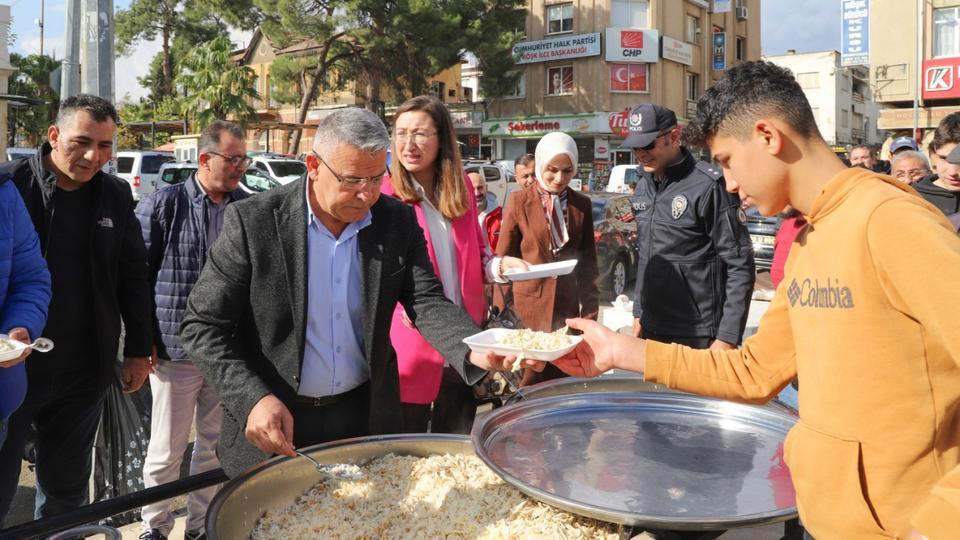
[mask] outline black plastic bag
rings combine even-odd
[[[105,400],[95,444],[94,477],[94,502],[110,499],[143,490],[144,486],[142,469],[146,457],[150,434],[152,399],[148,383],[134,394],[123,394],[119,384],[110,385]],[[118,527],[140,520],[140,507],[103,519],[100,524]]]

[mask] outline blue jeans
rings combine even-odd
[[[88,504],[88,483],[92,468],[92,451],[105,394],[95,374],[62,374],[52,377],[31,377],[28,383],[28,392],[23,404],[7,421],[7,438],[0,452],[0,519],[5,517],[18,487],[23,452],[30,425],[36,425],[36,487],[35,520],[61,513]]]

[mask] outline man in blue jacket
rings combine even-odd
[[[9,338],[28,343],[41,333],[46,321],[51,292],[50,276],[45,262],[41,254],[37,234],[15,185],[9,181],[10,174],[0,174],[0,332],[6,333]],[[23,401],[27,390],[27,377],[23,362],[32,349],[27,348],[18,358],[0,363],[0,448],[6,438],[7,420]]]
[[[248,195],[238,186],[248,164],[244,132],[237,124],[218,120],[203,130],[198,145],[199,168],[195,174],[184,182],[153,193],[141,200],[136,210],[148,253],[149,276],[154,296],[154,370],[150,377],[153,400],[152,406],[151,437],[143,469],[144,485],[150,487],[177,480],[191,427],[196,415],[196,436],[190,468],[191,476],[220,467],[216,452],[222,417],[222,410],[218,394],[184,351],[179,340],[179,330],[189,295],[205,262],[207,253],[219,235],[227,206]],[[174,521],[169,500],[144,506],[142,511],[144,540],[163,540],[171,533]],[[191,492],[187,500],[186,540],[202,538],[206,509],[216,491],[215,487]]]

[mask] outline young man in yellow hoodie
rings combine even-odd
[[[800,421],[787,437],[785,455],[797,493],[800,516],[809,533],[818,539],[960,538],[960,311],[960,287],[942,287],[941,282],[960,284],[960,240],[943,215],[901,182],[860,168],[847,169],[823,141],[802,90],[788,70],[763,62],[749,62],[731,69],[699,100],[697,113],[684,134],[692,145],[707,144],[724,173],[728,189],[769,216],[789,205],[802,212],[809,224],[794,243],[782,283],[756,334],[735,351],[710,351],[640,340],[609,331],[592,321],[568,320],[569,326],[584,331],[584,342],[557,366],[575,376],[594,376],[613,367],[644,372],[647,380],[664,383],[676,389],[758,404],[776,396],[794,377],[800,378]],[[935,274],[943,279],[934,282],[916,277]]]

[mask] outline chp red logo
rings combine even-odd
[[[644,46],[644,36],[642,31],[631,31],[625,30],[621,32],[621,48],[628,49],[642,49]]]

